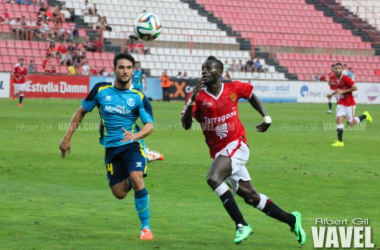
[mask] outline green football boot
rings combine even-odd
[[[290,213],[295,216],[296,220],[294,227],[290,230],[295,234],[296,237],[296,240],[302,245],[304,245],[306,241],[306,234],[302,227],[301,223],[302,219],[301,220],[301,215],[299,212],[295,211],[295,212]]]
[[[253,233],[253,232],[252,228],[248,225],[244,226],[242,224],[238,224],[238,229],[236,231],[236,236],[234,240],[235,245],[236,244],[240,244],[243,241],[247,239],[249,235]]]

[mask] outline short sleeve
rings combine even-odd
[[[351,88],[352,87],[356,84],[355,83],[350,77],[346,76],[345,77],[345,84]]]
[[[254,87],[250,84],[248,83],[244,83],[236,81],[235,83],[234,81],[236,91],[238,96],[237,95],[238,99],[242,98],[247,99],[247,100],[251,98]]]
[[[82,100],[82,106],[86,111],[91,112],[93,109],[97,104],[97,100],[96,98],[100,88],[106,84],[103,83],[99,83],[95,85],[85,99]]]
[[[149,101],[144,94],[142,101],[142,102],[139,108],[139,112],[140,118],[143,124],[148,123],[154,123],[152,106],[151,105]]]

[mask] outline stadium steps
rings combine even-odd
[[[234,31],[230,26],[223,23],[223,21],[218,18],[214,17],[211,12],[206,11],[202,5],[197,4],[195,0],[180,0],[180,1],[188,4],[191,9],[197,10],[199,14],[206,17],[209,22],[216,24],[218,28],[226,32],[228,36],[233,36],[237,37],[237,41],[240,46],[240,50],[244,50],[249,51],[252,49],[251,42],[247,39],[239,37],[242,33]],[[286,78],[290,80],[298,80],[297,76],[289,73],[287,69],[279,65],[279,63],[269,58],[269,53],[262,51],[258,48],[255,48],[255,57],[259,57],[266,60],[265,61],[267,65],[274,66],[276,71],[280,73],[284,73]]]
[[[329,7],[322,3],[319,3],[319,0],[306,0],[306,3],[314,5],[317,10],[323,11],[324,15],[333,18],[334,22],[342,24],[342,27],[345,29],[350,30],[353,35],[361,37],[362,41],[367,42],[375,42],[375,40],[369,35],[360,27],[356,28],[354,24],[346,19],[347,18],[353,20],[357,20],[360,25],[361,26],[369,30],[371,33],[376,35],[380,39],[380,33],[373,27],[365,21],[360,18],[349,10],[342,6],[338,4],[333,0],[326,0],[329,4],[334,6],[339,12],[343,16],[337,16],[336,12]],[[375,51],[375,55],[380,55],[380,44],[372,44],[371,46]]]

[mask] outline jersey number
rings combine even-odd
[[[113,175],[113,171],[114,173],[113,168],[113,164],[111,163],[109,164],[107,164],[107,171],[110,172],[111,175]]]

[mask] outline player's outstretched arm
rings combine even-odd
[[[61,154],[62,158],[65,158],[67,152],[70,153],[71,147],[71,138],[77,128],[80,124],[87,112],[82,106],[81,107],[77,109],[73,116],[71,120],[68,128],[63,139],[62,140],[59,147],[61,151]]]
[[[186,104],[185,109],[182,115],[181,119],[182,123],[182,127],[186,130],[190,129],[193,121],[192,112],[193,106],[198,95],[203,86],[203,82],[201,78],[198,82],[198,83],[193,89],[192,94],[190,98]]]
[[[264,107],[261,102],[258,98],[254,93],[252,93],[251,98],[248,100],[253,108],[259,112],[260,114],[264,119],[264,121],[260,124],[256,126],[257,131],[260,132],[264,132],[270,127],[271,123],[271,119],[269,115],[267,113]]]

